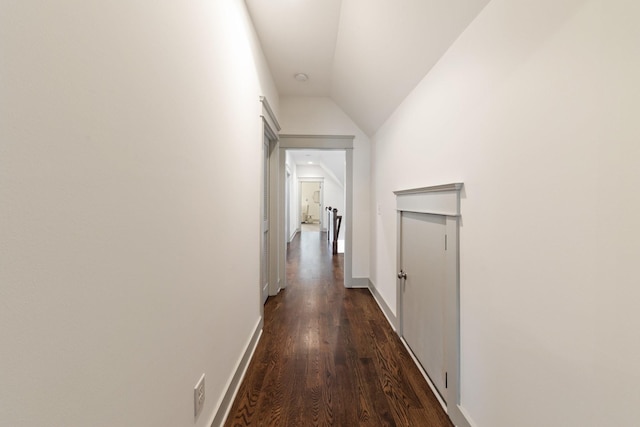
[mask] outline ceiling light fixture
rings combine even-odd
[[[309,78],[307,74],[303,73],[296,73],[294,76],[295,79],[300,82],[306,82],[308,79]]]

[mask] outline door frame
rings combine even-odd
[[[268,158],[269,170],[268,182],[269,194],[268,202],[269,204],[268,212],[269,220],[269,239],[267,251],[267,272],[269,280],[268,287],[268,292],[270,296],[278,292],[273,290],[278,287],[279,278],[278,273],[278,254],[277,247],[279,239],[279,230],[283,229],[279,227],[278,214],[278,205],[272,201],[277,197],[278,187],[277,183],[279,167],[277,152],[279,141],[278,132],[282,129],[266,97],[260,96],[260,108],[261,125],[260,143],[263,144],[265,138],[269,140],[269,154]],[[262,273],[260,273],[259,284],[259,301],[261,319],[264,318],[264,306],[262,294]],[[261,160],[260,196],[263,201],[265,184],[264,179],[265,174],[264,172],[265,162]],[[262,221],[263,221],[262,209],[260,209],[260,238],[262,243]],[[258,259],[261,266],[263,261],[262,256],[262,244],[259,247],[260,254]]]
[[[403,279],[398,276],[396,280],[396,306],[398,317],[396,328],[397,332],[443,407],[454,424],[459,427],[470,427],[470,423],[464,415],[464,410],[461,406],[460,391],[460,298],[459,261],[460,194],[464,183],[453,183],[443,185],[395,191],[397,212],[397,251],[396,268],[399,273],[402,263],[402,212],[411,212],[445,216],[446,249],[445,254],[445,275],[446,279],[445,304],[445,357],[444,364],[448,379],[448,386],[443,393],[448,404],[441,400],[435,387],[418,362],[403,337],[403,318],[402,295]]]
[[[352,261],[353,257],[352,253],[353,219],[353,145],[354,135],[313,135],[281,134],[278,145],[279,156],[272,156],[280,159],[278,194],[274,196],[279,197],[277,202],[281,212],[278,217],[278,227],[284,231],[284,216],[283,212],[285,201],[284,193],[285,185],[286,150],[306,149],[319,150],[337,150],[344,151],[346,167],[345,174],[345,211],[343,215],[345,230],[344,275],[344,287],[353,288]],[[282,280],[281,286],[286,288],[286,277],[285,273],[286,261],[286,241],[280,236],[278,243],[278,273]]]

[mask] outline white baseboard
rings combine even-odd
[[[262,333],[263,325],[263,320],[261,317],[252,335],[249,340],[232,376],[227,384],[226,391],[218,403],[217,408],[209,424],[212,427],[218,427],[223,425],[227,418],[230,410],[238,391],[241,382],[245,375],[250,361],[254,353]]]
[[[476,425],[471,418],[468,413],[462,406],[458,405],[458,409],[463,418],[463,423],[462,424],[461,424],[456,427],[477,427],[477,423]],[[465,425],[463,424],[464,422],[468,423]]]
[[[398,331],[397,324],[397,318],[395,314],[391,310],[376,288],[374,284],[372,283],[370,279],[367,279],[369,289],[375,300],[381,309],[381,310],[387,319],[394,331]]]
[[[369,286],[369,279],[365,277],[366,278],[360,277],[353,277],[351,283],[349,287],[352,288],[368,288]]]
[[[289,243],[295,238],[296,234],[300,232],[300,228],[296,228],[298,229],[294,230],[290,237],[289,236],[288,243]]]

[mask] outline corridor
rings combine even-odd
[[[344,289],[343,284],[343,255],[331,256],[325,233],[298,233],[290,244],[287,254],[287,288],[268,300],[265,306],[265,322],[262,336],[226,422],[225,426],[327,426],[451,426],[450,422],[399,339],[393,331],[368,290],[364,289]]]

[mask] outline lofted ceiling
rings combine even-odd
[[[245,0],[276,84],[281,96],[327,96],[332,98],[366,134],[372,135],[427,73],[490,0]],[[309,78],[305,83],[293,78],[298,73],[306,73]]]
[[[291,159],[297,166],[318,166],[325,170],[327,174],[335,179],[340,185],[344,187],[345,173],[345,152],[341,150],[288,150]]]

